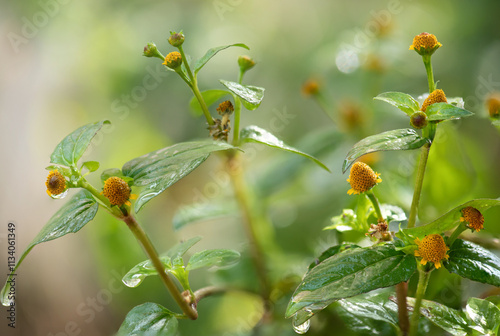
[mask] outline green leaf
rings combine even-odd
[[[242,85],[238,83],[224,80],[220,80],[221,83],[233,93],[237,96],[241,98],[244,106],[249,110],[254,110],[259,107],[264,97],[264,93],[265,89],[264,88],[247,85]]]
[[[82,169],[85,168],[90,172],[93,172],[99,169],[100,163],[96,161],[87,161],[82,164]]]
[[[230,92],[223,90],[209,90],[201,92],[201,94],[208,107],[209,107],[223,97],[231,94]],[[195,96],[189,101],[189,106],[196,116],[201,116],[203,113],[201,106]]]
[[[269,132],[263,129],[256,126],[249,126],[241,130],[240,135],[241,142],[253,142],[263,144],[271,147],[280,149],[301,155],[307,158],[312,160],[321,167],[329,172],[331,171],[320,161],[314,157],[287,145],[280,140]]]
[[[205,53],[205,55],[196,61],[194,67],[194,72],[195,76],[207,62],[219,52],[230,47],[241,47],[246,49],[249,50],[249,47],[242,43],[238,43],[234,44],[228,45],[212,48],[210,49]]]
[[[165,253],[163,255],[167,256],[173,259],[180,257],[181,257],[192,247],[202,239],[200,236],[196,236],[185,241],[181,242],[170,249]]]
[[[101,129],[104,124],[110,124],[109,120],[102,121],[86,125],[79,128],[64,138],[56,147],[51,156],[51,163],[59,164],[70,167],[71,166],[76,167],[77,162],[83,155],[96,133]]]
[[[398,309],[396,304],[392,301],[388,300],[390,293],[386,292],[377,292],[373,293],[369,293],[365,295],[361,295],[346,299],[342,299],[338,301],[339,305],[346,311],[355,316],[362,318],[367,318],[388,323],[397,331],[399,330],[398,319]]]
[[[176,144],[144,155],[125,163],[122,169],[123,174],[134,179],[134,186],[144,187],[135,203],[135,211],[139,212],[143,205],[153,198],[157,196],[167,188],[187,175],[205,161],[212,152],[236,148],[224,142],[210,141],[196,141]]]
[[[7,280],[10,280],[12,276],[30,251],[38,244],[59,238],[67,234],[77,232],[93,219],[98,209],[98,205],[92,195],[87,190],[82,190],[75,195],[60,209],[54,214],[48,222],[36,236],[28,246],[22,255],[15,267],[12,271]],[[5,297],[11,288],[6,284],[2,290],[1,295],[3,305],[9,305],[9,300]]]
[[[393,244],[387,244],[366,248],[353,248],[334,255],[321,263],[308,272],[294,293],[287,308],[286,317],[290,317],[298,311],[309,306],[326,305],[338,299],[345,298],[368,292],[375,289],[391,286],[409,279],[416,269],[415,257],[396,250]]]
[[[340,245],[336,245],[331,247],[326,250],[315,260],[309,265],[308,271],[315,267],[322,262],[330,257],[343,251],[350,248],[359,248],[359,246],[354,244],[347,243],[343,243]]]
[[[362,230],[358,226],[356,215],[352,209],[343,209],[342,214],[338,216],[334,216],[331,220],[332,224],[324,228],[323,230],[332,230],[334,229],[340,232],[352,230]]]
[[[418,149],[429,141],[417,134],[415,130],[411,129],[399,129],[385,132],[365,138],[354,145],[354,146],[348,153],[342,167],[343,173],[355,162],[355,160],[363,155],[373,152],[379,151],[406,150]]]
[[[432,323],[453,335],[462,336],[469,335],[470,330],[467,321],[462,317],[462,313],[460,311],[450,308],[445,305],[435,302],[427,300],[422,300],[420,311],[420,313],[428,319]],[[407,305],[413,308],[415,303],[415,298],[407,297]]]
[[[122,279],[122,282],[129,287],[134,288],[140,285],[146,277],[159,274],[149,259],[139,263],[127,272]],[[189,249],[201,240],[201,237],[197,236],[176,245],[160,256],[160,260],[167,271],[172,272],[172,261],[182,257]]]
[[[474,113],[471,112],[459,107],[446,103],[435,103],[429,106],[428,106],[425,113],[427,114],[428,120],[433,121],[440,121],[457,119],[472,116]]]
[[[234,203],[225,201],[224,203],[202,203],[194,204],[182,207],[176,212],[172,220],[173,227],[176,231],[184,227],[185,225],[201,221],[218,219],[229,216],[235,216],[239,215],[238,209]]]
[[[406,220],[407,218],[405,213],[404,210],[399,207],[392,205],[386,204],[382,204],[380,205],[382,214],[388,223],[395,221],[396,222],[400,222]]]
[[[409,116],[420,109],[419,103],[411,96],[407,94],[399,92],[386,92],[378,95],[373,99],[384,101],[396,107],[407,114]]]
[[[449,259],[443,263],[446,269],[450,272],[455,273],[462,277],[483,283],[485,283],[500,287],[500,258],[488,250],[473,243],[459,239],[457,239],[453,244],[449,252]]]
[[[221,267],[228,267],[233,265],[238,262],[240,257],[240,253],[236,251],[232,250],[224,249],[214,249],[210,250],[207,250],[195,253],[190,259],[186,267],[188,271],[204,267],[210,267],[214,266]]]
[[[460,221],[461,214],[461,210],[466,207],[470,206],[475,208],[481,212],[483,212],[492,207],[500,205],[500,200],[492,199],[475,199],[467,202],[451,210],[442,216],[432,222],[425,225],[403,230],[408,235],[420,238],[430,234],[440,234],[456,227]],[[397,233],[396,235],[401,238]]]
[[[177,334],[178,322],[174,314],[163,306],[155,303],[148,302],[133,308],[127,315],[118,332],[118,336],[174,336]]]
[[[470,298],[465,309],[467,316],[470,320],[477,325],[470,327],[480,332],[484,335],[490,335],[492,336],[496,335],[500,325],[500,309],[492,303],[488,301],[477,298]]]

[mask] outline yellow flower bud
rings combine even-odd
[[[354,194],[359,194],[367,191],[374,187],[378,183],[383,182],[379,177],[380,175],[372,170],[371,167],[364,163],[359,161],[354,163],[351,169],[348,181],[351,185],[351,189],[347,192],[349,195]]]
[[[435,35],[424,32],[415,36],[413,40],[413,44],[410,46],[409,50],[414,50],[421,55],[432,55],[438,48],[442,46],[442,44],[438,42]]]
[[[180,53],[176,51],[169,53],[165,58],[165,60],[163,64],[172,69],[175,69],[179,67],[182,63],[182,57]]]
[[[320,85],[319,85],[318,81],[317,81],[313,79],[309,79],[303,84],[302,89],[302,93],[306,96],[313,96],[318,94],[320,89]]]
[[[490,117],[495,118],[496,118],[500,117],[500,96],[497,92],[496,94],[489,95],[491,96],[487,99],[487,106]]]
[[[421,242],[418,238],[414,241],[417,244],[418,248],[414,253],[415,256],[423,258],[420,263],[425,266],[429,262],[433,262],[436,268],[437,269],[441,267],[441,260],[450,258],[447,252],[449,249],[446,245],[442,236],[438,234],[432,234],[424,237]]]
[[[444,91],[440,89],[436,89],[431,93],[429,95],[424,101],[421,108],[421,111],[426,112],[427,107],[435,103],[438,103],[443,102],[447,103],[447,100]]]

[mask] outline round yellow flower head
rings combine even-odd
[[[495,118],[496,118],[500,117],[500,96],[497,92],[497,94],[492,94],[487,100],[487,106],[490,117]]]
[[[165,58],[165,60],[163,64],[172,69],[175,69],[179,67],[182,63],[182,57],[180,53],[176,51],[172,52],[170,52]]]
[[[116,177],[111,177],[106,180],[104,184],[103,192],[102,192],[105,197],[109,199],[111,205],[118,205],[120,206],[124,204],[131,206],[130,205],[129,199],[135,199],[137,195],[131,195],[131,190],[128,184],[124,180],[120,178],[115,176]]]
[[[421,55],[432,55],[438,48],[442,46],[442,44],[438,42],[436,36],[432,34],[426,33],[428,32],[424,32],[415,36],[413,40],[413,44],[409,48],[409,50],[414,50]]]
[[[420,264],[425,265],[429,262],[433,262],[436,268],[437,269],[441,267],[441,261],[444,259],[448,259],[449,255],[446,254],[449,249],[446,245],[442,236],[438,234],[430,234],[432,235],[425,236],[421,242],[418,238],[415,241],[419,249],[414,252],[415,256],[423,258],[422,259]]]
[[[57,170],[52,170],[54,171],[50,171],[46,181],[47,193],[50,196],[54,196],[62,194],[66,189],[66,180],[64,176]]]
[[[314,96],[318,94],[319,92],[320,87],[319,82],[313,79],[309,79],[303,84],[302,89],[302,93],[306,96]]]
[[[359,194],[368,191],[378,183],[383,181],[379,178],[380,174],[374,172],[371,167],[364,163],[359,161],[354,163],[351,169],[348,181],[351,185],[351,189],[347,192],[349,195],[354,194]]]
[[[421,111],[426,112],[427,107],[435,103],[438,103],[443,102],[447,103],[447,100],[444,91],[440,89],[436,89],[431,93],[429,95],[424,101],[421,108]]]
[[[219,105],[216,109],[219,115],[231,114],[234,110],[233,103],[232,105],[231,101],[227,100],[219,104]]]
[[[473,207],[468,207],[464,208],[461,210],[463,217],[459,218],[461,222],[466,222],[468,227],[474,231],[479,231],[484,228],[483,226],[484,222],[484,218],[480,211]]]

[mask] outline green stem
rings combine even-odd
[[[239,75],[238,78],[238,83],[241,84],[242,84],[243,77],[245,73],[245,71],[240,69]]]
[[[242,165],[239,152],[227,158],[227,166],[234,190],[235,196],[242,210],[244,219],[243,221],[245,231],[249,241],[251,255],[260,285],[263,299],[268,301],[270,293],[270,289],[268,280],[264,256],[260,245],[258,239],[257,233],[255,229],[255,219],[252,212],[251,202],[244,178],[241,165]]]
[[[428,143],[423,146],[418,168],[415,186],[409,217],[408,222],[408,228],[413,228],[415,225],[421,193],[424,177],[425,171],[430,149],[430,144]]]
[[[190,68],[190,67],[189,63],[181,45],[181,46],[178,46],[179,52],[181,55],[183,63],[185,67],[190,80],[194,83],[194,76]]]
[[[122,218],[125,216],[124,215],[121,210],[117,207],[112,206],[107,198],[103,195],[94,187],[84,179],[82,179],[81,186],[83,188],[89,191],[105,209],[113,215],[118,218]]]
[[[233,140],[233,145],[238,147],[239,143],[240,121],[241,109],[241,100],[237,97],[235,97],[235,109],[234,113],[235,113],[234,119]]]
[[[159,258],[158,254],[147,235],[132,215],[127,215],[123,219],[138,241],[139,241],[147,255],[152,262],[162,281],[165,285],[174,299],[187,317],[193,320],[197,319],[198,314],[194,306],[189,303],[185,300],[175,284],[168,274],[165,272],[165,268]]]
[[[321,93],[321,92],[316,93],[318,94],[313,95],[314,100],[315,99],[317,103],[323,111],[334,123],[335,124],[337,123],[336,118],[332,115],[331,108],[330,104],[328,103],[326,99]]]
[[[208,124],[211,126],[215,124],[211,115],[198,87],[197,83],[197,79],[191,70],[185,54],[181,44],[178,48],[182,58],[183,63],[186,69],[187,74],[191,83],[187,82],[200,105]],[[183,78],[185,81],[187,80]]]
[[[466,224],[461,223],[455,230],[449,238],[448,237],[447,244],[450,248],[451,247],[456,239],[458,238],[460,234],[466,230],[468,228],[464,225]]]
[[[418,268],[419,274],[419,280],[417,289],[415,302],[413,312],[411,318],[410,331],[409,336],[416,336],[418,331],[418,324],[420,316],[420,309],[421,305],[428,283],[430,276],[430,272],[427,272],[420,267]]]
[[[436,89],[434,79],[432,66],[431,61],[431,56],[429,55],[424,55],[426,56],[422,56],[422,57],[425,67],[427,75],[429,89],[429,93],[431,93]]]
[[[380,205],[377,198],[374,194],[372,190],[370,190],[366,192],[366,194],[370,200],[374,208],[379,220],[383,221],[384,219],[384,218],[381,211]]]

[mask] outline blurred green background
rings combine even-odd
[[[261,202],[264,215],[272,223],[279,253],[268,251],[273,277],[299,279],[315,256],[336,242],[335,233],[321,230],[342,208],[354,205],[355,197],[347,197],[348,185],[340,169],[346,153],[360,137],[410,125],[407,116],[372,97],[383,91],[404,91],[416,97],[428,91],[425,72],[419,56],[408,49],[414,35],[425,31],[435,34],[443,45],[433,57],[435,77],[448,96],[462,96],[475,117],[442,125],[431,156],[424,186],[420,221],[427,222],[471,198],[500,197],[500,136],[487,118],[484,101],[491,92],[500,90],[500,30],[498,26],[499,1],[482,1],[308,1],[218,0],[210,1],[114,1],[28,0],[0,2],[0,126],[2,193],[0,197],[1,247],[0,274],[6,274],[6,228],[9,221],[16,222],[18,255],[65,200],[51,200],[45,191],[46,167],[55,145],[66,135],[84,124],[108,118],[113,124],[98,135],[85,158],[100,161],[102,168],[121,167],[125,161],[177,142],[206,137],[205,120],[193,117],[187,106],[192,94],[178,76],[161,68],[159,60],[142,57],[142,48],[153,40],[165,55],[174,49],[166,43],[170,30],[183,30],[187,38],[183,48],[194,60],[211,47],[239,42],[249,45],[250,51],[234,48],[221,52],[199,74],[200,89],[223,88],[218,79],[237,80],[237,57],[245,52],[259,64],[245,76],[245,83],[267,88],[261,108],[243,113],[242,126],[255,124],[269,130],[289,144],[317,155],[333,171],[330,175],[302,157],[269,149],[248,146],[247,178]],[[1,335],[111,335],[117,331],[128,310],[149,300],[175,309],[158,278],[148,278],[139,288],[131,289],[120,284],[120,277],[145,257],[124,224],[102,212],[78,234],[37,246],[18,271],[17,330],[9,330],[4,319],[0,326]],[[216,175],[223,162],[215,155],[194,172],[148,204],[138,217],[161,253],[182,239],[200,235],[204,238],[193,250],[230,247],[247,255],[247,243],[238,217],[195,223],[175,232],[170,225],[177,208],[196,202],[232,199],[231,187]],[[242,292],[202,300],[199,321],[180,321],[180,335],[249,335],[263,308],[258,298]],[[375,190],[382,202],[394,204],[408,210],[413,188],[413,175],[417,152],[379,154],[372,163],[385,181]],[[433,274],[436,278],[426,297],[457,307],[469,296],[482,294],[490,288],[464,281],[440,271]],[[239,266],[220,273],[197,271],[190,274],[194,289],[228,278],[235,284],[255,283],[250,263],[244,257]],[[332,307],[313,319],[310,335],[346,335],[350,332]],[[259,328],[261,335],[294,335],[290,321],[283,320],[284,310],[291,293],[287,293],[275,306],[276,323]],[[301,85],[310,77],[318,80],[335,122],[311,99],[301,94]],[[479,235],[495,245],[500,231],[500,211],[493,209],[486,213],[486,230]],[[98,186],[100,170],[88,179]]]

